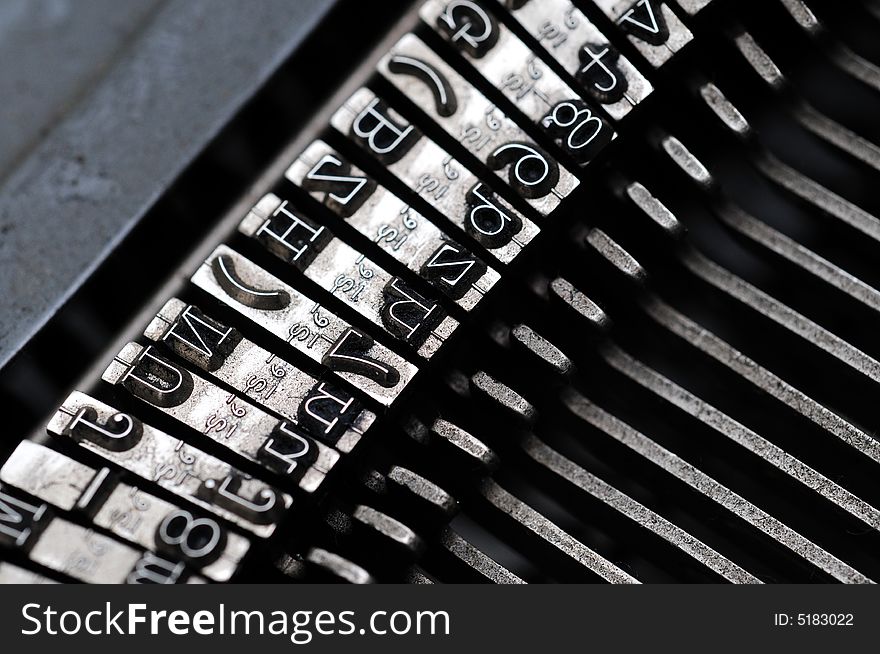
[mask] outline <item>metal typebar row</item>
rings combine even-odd
[[[695,16],[710,0],[681,0],[678,14],[660,0],[602,0],[586,7],[562,1],[429,0],[418,8],[419,23],[377,59],[376,78],[350,95],[332,115],[326,133],[309,143],[221,243],[133,341],[116,353],[95,389],[70,394],[47,425],[54,447],[24,441],[0,469],[0,543],[12,560],[0,566],[0,580],[57,579],[103,582],[195,583],[233,579],[238,568],[267,538],[284,534],[275,567],[293,578],[318,573],[349,582],[372,581],[370,567],[310,542],[294,525],[295,517],[313,510],[337,466],[354,466],[352,454],[389,407],[407,397],[420,370],[430,367],[541,229],[553,230],[557,208],[593,170],[588,166],[613,144],[632,111],[653,93],[653,85],[638,67],[660,68],[694,37],[681,18]],[[522,580],[447,525],[459,507],[455,497],[425,475],[399,464],[370,475],[377,499],[323,514],[336,535],[360,534],[410,556],[412,580],[432,580],[417,562],[427,547],[418,532],[440,528],[443,560],[494,582]],[[658,514],[533,439],[524,445],[525,454],[730,581],[753,581],[756,577]],[[487,475],[478,485],[482,510],[525,526],[528,537],[563,554],[597,578],[631,582],[637,579]],[[447,455],[491,464],[492,451],[470,434],[441,419],[429,431],[444,442]],[[873,525],[874,512],[820,476],[809,480],[830,498]],[[504,399],[516,394],[488,378],[474,377]],[[614,45],[625,39],[640,58],[634,62]],[[401,518],[375,506],[410,507]],[[584,296],[577,310],[601,311]],[[601,16],[614,31],[599,27],[587,15]]]

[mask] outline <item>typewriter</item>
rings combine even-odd
[[[553,582],[868,583],[880,580],[880,499],[877,401],[880,379],[880,201],[872,189],[880,179],[880,3],[870,0],[442,0],[171,4],[144,12],[146,24],[106,76],[6,180],[0,224],[0,395],[5,423],[0,448],[0,582],[23,583],[549,583]]]

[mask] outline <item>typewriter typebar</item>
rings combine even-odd
[[[127,414],[82,393],[74,392],[62,405],[48,426],[49,433],[58,437],[69,438],[115,465],[161,487],[262,538],[270,536],[275,530],[276,523],[293,504],[292,496],[243,473],[224,462]]]
[[[94,525],[108,530],[126,541],[145,549],[156,548],[163,555],[195,567],[212,580],[225,581],[231,577],[249,548],[248,540],[226,530],[214,518],[193,514],[188,510],[165,501],[140,488],[115,480],[109,468],[95,469],[41,445],[26,441],[20,444],[0,470],[0,481],[25,492],[55,509],[81,512],[89,517]],[[57,484],[57,479],[65,479],[64,486]]]
[[[262,198],[239,225],[239,231],[259,241],[275,255],[301,270],[307,278],[324,287],[381,328],[416,349],[423,358],[430,358],[457,327],[458,323],[446,314],[436,301],[424,297],[403,280],[388,273],[364,255],[335,237],[323,226],[313,225],[293,212],[286,201],[273,194],[268,194]]]
[[[634,65],[613,46],[605,35],[569,0],[531,0],[524,3],[509,2],[511,14],[578,83],[581,88],[615,120],[621,120],[653,91],[653,87]]]
[[[55,516],[49,504],[4,484],[0,488],[0,505],[3,511],[3,521],[0,525],[0,540],[5,546],[26,552],[30,560],[73,579],[89,583],[160,583],[164,584],[187,583],[205,583],[204,579],[190,572],[182,560],[170,560],[158,555],[155,550],[130,546],[65,519]],[[167,532],[169,540],[177,542],[182,532],[175,526],[175,532]],[[200,533],[197,548],[203,547]],[[130,498],[123,498],[123,502],[130,502]]]
[[[297,159],[285,173],[286,178],[309,192],[359,231],[466,310],[472,310],[499,279],[499,274],[415,210],[348,161],[322,141],[315,141]]]
[[[662,66],[694,38],[691,32],[670,8],[665,0],[637,0],[633,3],[629,0],[595,0],[597,4],[609,18],[615,22],[644,57],[655,67]]]
[[[223,301],[306,356],[323,364],[381,403],[390,404],[417,373],[416,366],[375,341],[371,336],[358,330],[317,302],[296,291],[226,246],[219,246],[209,260],[193,275],[192,282]]]
[[[10,563],[4,562],[0,564],[0,584],[55,584],[56,582],[43,575],[15,565]]]
[[[117,356],[102,376],[105,381],[123,388],[135,397],[160,409],[181,423],[210,437],[237,454],[260,463],[268,469],[298,480],[300,488],[309,492],[316,490],[339,457],[339,452],[306,435],[300,426],[287,420],[279,420],[258,407],[158,354],[153,347],[129,343]]]
[[[197,308],[174,298],[165,305],[143,334],[151,340],[164,343],[180,356],[264,407],[279,414],[310,436],[346,454],[352,450],[375,419],[375,414],[364,407],[363,402],[344,390],[318,380],[243,337],[232,328],[208,317]]]
[[[814,582],[880,582],[880,449],[873,406],[880,374],[876,328],[880,307],[880,203],[870,191],[880,169],[878,3],[817,0],[393,0],[379,12],[353,0],[339,0],[300,49],[294,49],[181,176],[165,182],[152,207],[116,239],[42,329],[0,372],[0,399],[9,401],[9,438],[0,443],[0,583],[275,583]],[[104,178],[56,190],[77,204]],[[28,262],[50,270],[50,256]]]
[[[490,83],[502,90],[511,102],[524,114],[553,137],[563,150],[581,165],[587,164],[616,136],[613,129],[596,110],[595,106],[585,103],[573,89],[542,62],[533,51],[493,17],[489,10],[477,2],[448,3],[426,2],[419,11],[422,19],[453,44]],[[407,67],[431,66],[420,58],[419,44],[403,40],[380,65],[391,72],[406,74]],[[432,68],[432,76],[442,80],[445,92],[453,93],[451,84],[440,71]]]
[[[470,152],[502,178],[514,191],[543,216],[550,214],[579,183],[576,177],[537,144],[511,119],[415,35],[409,33],[397,43],[379,65],[381,73]],[[366,143],[375,153],[376,132],[367,130],[364,123],[381,115],[382,107],[375,98],[366,103],[352,103],[361,107],[352,126],[352,133],[356,139],[366,139]],[[385,162],[401,159],[409,147],[405,137],[393,147],[381,146]]]
[[[492,188],[463,166],[437,144],[421,134],[369,90],[364,88],[355,92],[334,115],[331,121],[335,128],[347,135],[381,162],[405,184],[427,198],[434,207],[504,263],[509,263],[539,232],[538,226],[493,192]],[[382,144],[359,136],[360,132],[370,135],[363,123],[370,120],[385,121],[379,125],[393,125],[395,132],[402,131],[410,137],[412,143],[399,149]],[[388,151],[394,154],[389,160]]]

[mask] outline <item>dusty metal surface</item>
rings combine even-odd
[[[0,179],[5,178],[51,130],[55,124],[81,99],[87,95],[136,39],[138,34],[148,28],[152,18],[167,0],[87,0],[7,0],[0,4],[0,59],[2,66],[0,93],[5,98],[15,100],[0,103],[0,123],[5,127],[0,132]]]
[[[198,0],[167,2],[137,29],[122,21],[132,33],[127,44],[91,88],[5,178],[0,194],[0,341],[0,367],[35,334],[135,224],[160,195],[310,31],[333,4],[333,0],[225,2],[220,12],[216,3]],[[106,62],[114,41],[83,60]],[[36,3],[27,11],[62,10],[65,3]],[[46,101],[70,102],[77,95],[72,92]],[[89,14],[96,4],[77,5],[77,12]],[[120,19],[115,10],[106,15],[109,25]],[[86,79],[89,65],[71,72]],[[131,4],[131,12],[148,13],[141,5]],[[13,13],[17,4],[3,10]],[[3,43],[14,37],[3,34]]]

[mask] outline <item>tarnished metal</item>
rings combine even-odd
[[[663,0],[594,0],[595,4],[628,35],[629,39],[646,59],[655,67],[660,67],[693,39],[693,35]]]
[[[840,337],[768,294],[695,251],[690,251],[681,260],[694,275],[748,307],[776,323],[785,329],[833,357],[874,382],[880,382],[880,362]]]
[[[226,246],[219,246],[191,278],[195,284],[311,359],[322,363],[365,393],[387,406],[394,400],[417,372],[417,368],[366,334],[354,328],[317,302],[296,291]]]
[[[713,176],[701,161],[695,157],[691,151],[677,138],[670,135],[665,135],[660,142],[660,147],[681,170],[697,184],[703,188],[707,189],[712,187],[715,183]]]
[[[565,377],[573,371],[573,363],[565,354],[554,345],[527,325],[519,324],[509,330],[509,342],[513,348],[525,351],[543,363],[545,367],[551,370],[556,374]]]
[[[498,381],[484,371],[478,371],[470,378],[470,387],[474,395],[485,399],[497,405],[504,410],[507,414],[527,423],[531,423],[536,419],[537,413],[534,406],[508,386]]]
[[[284,517],[303,521],[293,541],[258,543],[268,556],[245,559],[256,573],[306,581],[439,583],[480,578],[501,583],[580,579],[620,582],[684,580],[872,582],[879,570],[867,550],[880,528],[880,510],[870,486],[880,453],[863,400],[880,379],[880,364],[865,323],[880,310],[869,257],[880,238],[876,208],[847,173],[880,171],[880,151],[857,114],[847,129],[802,101],[800,77],[790,79],[736,22],[694,21],[755,72],[703,65],[676,98],[682,111],[715,114],[709,126],[677,121],[677,139],[653,124],[626,121],[637,139],[626,152],[649,159],[623,165],[674,182],[660,197],[609,162],[611,173],[595,176],[597,208],[609,213],[599,228],[576,208],[552,220],[569,175],[551,154],[574,170],[573,134],[592,144],[590,126],[608,127],[594,116],[622,119],[651,93],[651,85],[613,44],[658,68],[692,38],[682,23],[712,0],[595,0],[463,0],[431,0],[411,10],[228,215],[207,233],[175,275],[144,306],[109,352],[117,357],[103,376],[117,388],[94,387],[111,405],[74,392],[52,418],[47,430],[65,441],[61,453],[45,447],[35,433],[0,470],[0,543],[18,567],[0,563],[0,580],[66,578],[88,581],[195,581],[231,579],[253,537],[269,537]],[[856,56],[809,10],[812,0],[778,0],[801,26],[829,74],[877,88],[878,71]],[[388,444],[361,450],[340,495],[322,481],[340,452],[349,453],[376,421],[374,400],[387,407]],[[440,307],[467,317],[476,339],[430,364],[434,382],[408,389],[411,379],[458,326]],[[745,110],[752,87],[770,96],[795,129],[783,140]],[[497,299],[483,299],[501,277],[483,261],[512,262],[539,234],[531,218],[547,228],[546,248],[522,259]],[[757,172],[760,186],[742,209],[730,193]],[[289,490],[328,491],[301,498],[307,512],[293,516],[293,499],[262,479]],[[632,355],[613,343],[612,319],[621,325]],[[330,144],[314,139],[334,110]],[[743,22],[757,25],[755,10],[743,8]],[[803,361],[785,358],[785,338]],[[219,242],[242,243],[253,259]],[[172,435],[141,422],[142,411]],[[99,383],[93,370],[79,385]],[[586,16],[602,20],[607,37]],[[693,208],[678,217],[668,207]]]
[[[448,442],[465,459],[469,461],[470,465],[476,464],[487,471],[492,471],[499,466],[498,456],[484,443],[460,427],[444,419],[437,419],[430,428],[432,434]]]
[[[154,341],[162,342],[183,358],[257,403],[277,413],[309,434],[342,452],[351,452],[375,419],[375,414],[364,408],[362,403],[348,392],[325,381],[319,381],[278,356],[258,346],[230,327],[207,315],[194,306],[173,298],[164,306],[146,329],[144,335]]]
[[[93,468],[47,447],[28,441],[22,441],[0,470],[0,480],[65,511],[81,512],[90,517],[93,524],[145,549],[157,548],[160,553],[173,559],[184,561],[215,581],[226,581],[230,579],[250,547],[248,540],[229,531],[214,519],[197,514],[161,499],[141,488],[118,481],[108,468]]]
[[[509,11],[563,68],[577,80],[585,91],[596,101],[602,104],[606,112],[615,120],[621,120],[636,106],[651,94],[653,87],[634,65],[613,46],[605,35],[569,0],[506,0]]]
[[[609,365],[639,384],[760,458],[875,530],[880,528],[880,511],[841,486],[758,434],[644,364],[638,361],[616,346],[608,345],[601,354]]]
[[[375,583],[375,579],[363,568],[339,555],[322,548],[313,548],[306,555],[305,560],[341,581],[353,584],[370,584]]]
[[[523,444],[523,448],[529,457],[566,480],[573,486],[591,495],[646,529],[653,532],[727,580],[734,583],[761,583],[758,579],[723,555],[629,496],[603,481],[554,450],[533,435],[528,435]]]
[[[422,476],[404,467],[395,465],[389,471],[386,477],[387,484],[391,489],[396,488],[412,498],[417,500],[430,510],[441,515],[446,519],[451,518],[458,510],[458,502],[445,490]]]
[[[669,236],[676,239],[681,238],[685,231],[683,225],[670,210],[643,185],[636,181],[627,185],[625,189],[626,196],[657,225]]]
[[[414,34],[407,34],[399,41],[379,63],[379,71],[472,154],[483,162],[542,215],[549,215],[579,184],[578,179],[529,138],[517,124]],[[359,117],[354,124],[356,128],[363,125]]]
[[[58,583],[45,576],[27,569],[5,562],[0,562],[0,585],[17,584],[37,585],[38,584],[53,584]]]
[[[571,309],[577,315],[583,318],[598,330],[607,330],[611,324],[611,320],[602,308],[564,278],[556,278],[550,282],[549,288],[550,296]]]
[[[169,560],[151,550],[144,551],[122,543],[112,538],[53,515],[47,503],[32,500],[6,484],[0,487],[0,506],[3,510],[0,522],[0,542],[24,551],[30,560],[69,577],[88,583],[136,584],[145,583],[173,584],[178,583],[205,583],[204,579],[190,573],[185,564],[178,560]]]
[[[593,228],[588,233],[585,242],[610,263],[622,274],[632,282],[638,284],[643,284],[647,276],[645,271],[639,262],[622,247],[602,230],[598,228]]]
[[[419,553],[424,547],[424,542],[410,527],[380,511],[366,505],[358,505],[352,513],[353,520],[370,530],[384,540],[390,541],[394,545],[414,554]]]
[[[333,235],[327,227],[293,209],[288,202],[273,194],[266,194],[251,210],[239,226],[239,231],[263,244],[268,250],[303,273],[305,277],[322,287],[393,336],[417,350],[418,354],[429,360],[458,326],[458,322],[447,314],[436,301],[421,294],[404,280],[389,273],[362,253]]]
[[[475,175],[433,141],[419,133],[395,111],[386,105],[370,90],[363,88],[355,92],[332,117],[331,122],[336,129],[350,137],[369,153],[380,158],[389,170],[428,201],[434,207],[504,263],[510,263],[538,233],[538,227],[528,218],[518,212]],[[379,116],[395,125],[400,131],[412,135],[405,148],[401,147],[391,161],[378,153],[366,140],[351,137],[356,134],[357,125],[368,116]]]
[[[500,278],[499,274],[432,223],[319,139],[308,146],[285,173],[287,179],[303,188],[395,258],[440,290],[465,310],[472,310]]]
[[[611,583],[640,583],[637,579],[609,561],[573,537],[553,522],[492,480],[485,480],[481,486],[481,494],[491,505],[520,524],[523,529],[554,547],[597,576]]]
[[[263,538],[270,536],[275,531],[276,523],[291,506],[293,502],[290,495],[240,472],[230,465],[131,416],[80,392],[74,392],[66,400],[49,423],[47,430],[55,436],[71,438],[87,449],[146,480],[154,483]],[[126,439],[123,435],[130,425],[137,438]]]
[[[850,566],[697,468],[656,443],[650,438],[603,410],[575,391],[569,390],[564,395],[563,402],[575,416],[601,430],[608,435],[706,496],[836,579],[848,583],[864,583],[872,581]]]
[[[523,580],[495,561],[451,529],[447,529],[441,537],[441,545],[454,557],[486,579],[497,584],[525,584]]]
[[[125,389],[135,397],[156,407],[187,426],[205,435],[234,452],[260,464],[277,473],[297,480],[299,487],[308,492],[314,492],[339,458],[338,452],[305,434],[293,423],[275,418],[250,402],[224,390],[202,377],[170,361],[157,352],[153,346],[144,347],[130,342],[118,355],[103,374],[104,381]]]
[[[488,3],[477,0],[429,0],[421,6],[420,16],[428,25],[460,51],[480,74],[503,93],[517,108],[548,134],[581,165],[587,165],[616,135],[614,130],[595,109],[593,104],[587,103],[508,28],[494,17]],[[424,76],[426,63],[410,55],[392,54],[385,64],[390,71]]]
[[[806,129],[818,137],[876,170],[880,170],[880,146],[856,132],[845,127],[817,109],[799,94],[789,113]],[[773,60],[749,32],[742,32],[731,38],[745,60],[769,87],[787,97],[797,92]]]
[[[708,330],[702,327],[656,297],[651,297],[643,303],[644,310],[653,320],[734,372],[742,378],[799,413],[842,441],[876,462],[880,464],[880,442],[768,370]]]
[[[741,112],[732,104],[715,84],[709,82],[702,84],[699,90],[701,96],[707,105],[726,126],[738,136],[744,138],[750,135],[751,127]]]

